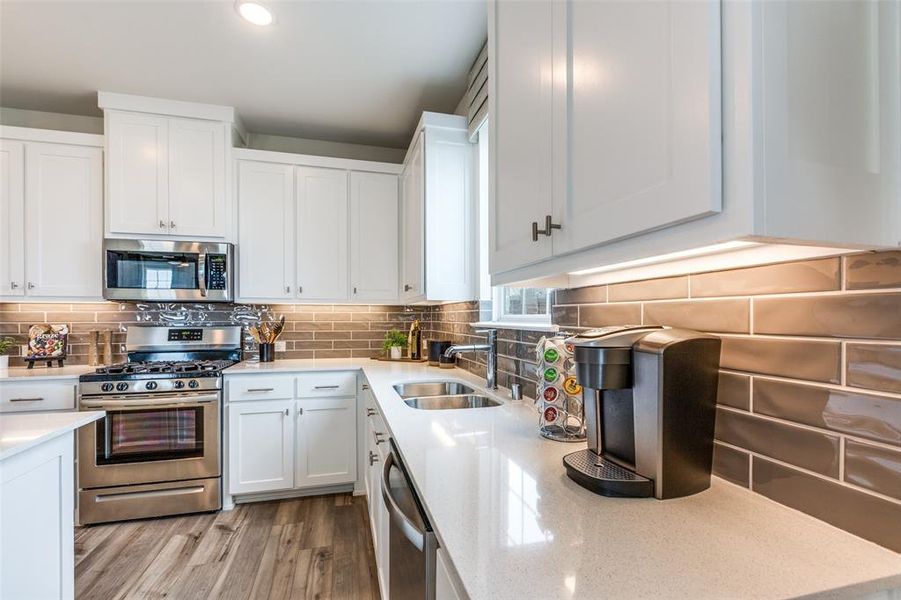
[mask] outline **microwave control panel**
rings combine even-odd
[[[226,255],[218,254],[207,256],[207,288],[213,290],[226,290]]]

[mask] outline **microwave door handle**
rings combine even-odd
[[[198,264],[197,273],[199,290],[202,297],[207,297],[206,272],[206,265],[207,257],[206,253],[202,252],[198,256]]]
[[[382,494],[389,514],[392,520],[397,524],[404,535],[418,550],[423,551],[425,548],[425,532],[418,529],[414,523],[404,514],[393,497],[390,492],[389,477],[390,470],[396,466],[393,452],[390,452],[384,464],[382,475]]]

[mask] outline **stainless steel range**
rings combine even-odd
[[[79,522],[86,524],[214,510],[221,508],[221,456],[222,370],[241,359],[241,327],[157,327],[133,326],[128,329],[126,339],[128,362],[97,369],[95,373],[80,376],[79,410],[106,410],[106,416],[91,427],[81,428],[78,437]]]

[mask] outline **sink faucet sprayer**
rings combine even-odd
[[[490,329],[486,330],[479,330],[475,333],[487,334],[487,344],[476,344],[454,345],[448,348],[443,355],[448,359],[459,353],[465,352],[484,351],[487,353],[486,387],[492,390],[498,390],[496,369],[497,365],[497,339],[498,333],[496,329]]]

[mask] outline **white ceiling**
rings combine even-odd
[[[96,106],[96,90],[102,90],[234,106],[252,132],[405,148],[421,111],[452,112],[465,90],[465,78],[486,37],[486,8],[484,0],[340,0],[268,2],[276,20],[272,26],[259,28],[240,19],[231,0],[81,1],[1,0],[0,5],[0,106],[83,115],[101,115]]]

